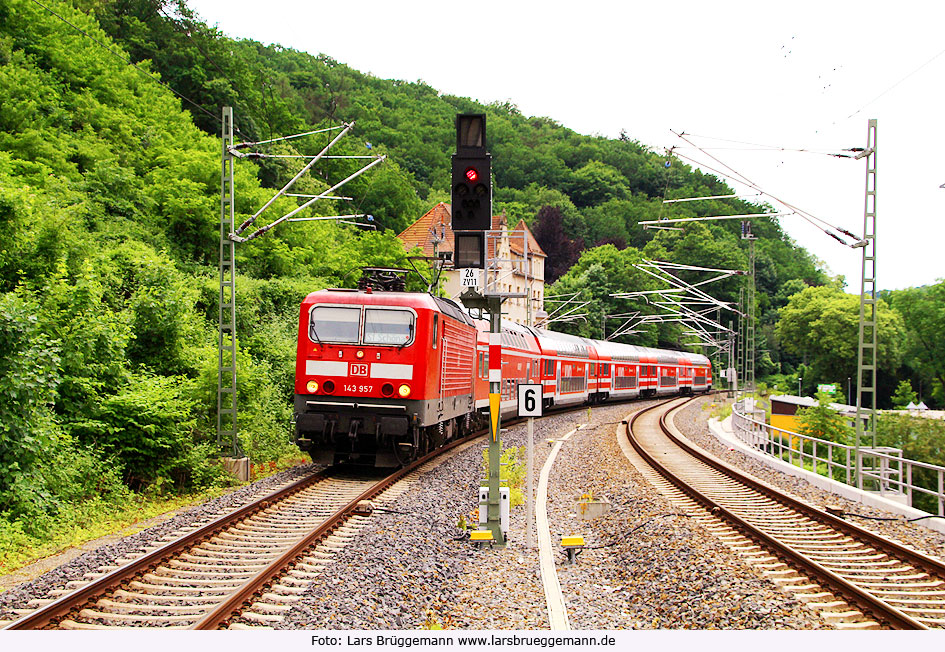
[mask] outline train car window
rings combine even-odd
[[[384,310],[369,308],[365,310],[364,344],[374,344],[404,346],[408,344],[413,340],[415,328],[415,318],[413,313],[403,310]]]
[[[438,330],[438,314],[434,313],[433,318],[432,341],[432,348],[435,349],[437,348]]]
[[[311,340],[322,342],[345,343],[352,343],[357,344],[359,340],[360,314],[362,310],[358,307],[354,308],[327,306],[315,306],[311,312],[310,331]]]

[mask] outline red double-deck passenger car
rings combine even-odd
[[[303,301],[300,312],[295,387],[295,436],[297,445],[315,460],[328,464],[343,460],[384,467],[398,466],[478,426],[488,405],[489,381],[488,322],[473,319],[455,302],[421,293],[373,291],[369,290],[328,290],[312,293]],[[587,339],[507,322],[502,326],[501,409],[505,415],[514,411],[519,383],[541,383],[545,406],[596,403],[613,399],[709,391],[712,385],[711,367],[706,356]]]

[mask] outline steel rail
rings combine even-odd
[[[268,507],[273,503],[283,499],[329,477],[325,472],[321,471],[259,498],[139,557],[116,569],[6,625],[0,631],[45,629],[66,618],[69,614],[102,597],[143,572],[149,571],[181,552],[213,536],[232,524]],[[324,523],[312,531],[293,547],[191,627],[193,629],[213,629],[225,622],[250,598],[271,582],[273,578],[292,565],[298,556],[334,530],[338,523],[351,515],[359,502],[370,499],[423,464],[455,447],[483,436],[487,429],[482,429],[454,441],[429,453],[384,479],[339,510]],[[546,410],[548,416],[582,410],[587,406],[580,405]],[[512,418],[506,425],[512,425],[525,419]],[[614,404],[628,401],[619,399]]]
[[[360,502],[373,498],[393,484],[429,461],[455,447],[473,440],[486,434],[489,429],[483,429],[436,449],[389,476],[351,501],[326,520],[322,525],[312,531],[278,559],[273,562],[189,628],[196,630],[214,630],[224,625],[245,606],[250,606],[251,600],[278,577],[286,572],[310,548],[316,545],[352,515]],[[548,416],[582,410],[586,407],[582,405],[549,410]],[[507,426],[522,422],[524,418],[515,417],[507,422]]]
[[[723,518],[748,537],[772,550],[796,568],[800,568],[861,609],[872,614],[897,629],[926,630],[927,626],[848,581],[837,574],[798,552],[789,545],[751,524],[725,507],[689,485],[675,475],[644,448],[633,435],[633,426],[639,417],[653,410],[666,409],[660,418],[660,426],[673,442],[678,444],[678,439],[670,435],[664,419],[669,411],[664,403],[635,413],[627,424],[627,435],[630,443],[646,462],[678,489],[701,505],[714,516]],[[729,466],[726,475],[743,482],[743,475]],[[715,460],[709,461],[700,456],[700,460],[718,469]],[[876,536],[865,530],[871,543]]]
[[[867,538],[870,545],[891,556],[919,567],[927,573],[945,580],[945,562],[911,549],[864,528],[795,498],[760,480],[744,473],[721,460],[714,458],[671,431],[665,423],[665,413],[660,422],[662,430],[674,443],[713,468],[733,479],[748,486],[769,498],[848,535],[855,538]]]
[[[233,523],[267,507],[273,502],[281,500],[295,493],[324,480],[328,477],[324,472],[318,472],[264,496],[208,523],[176,540],[170,542],[92,581],[88,584],[9,624],[2,630],[17,630],[42,629],[63,618],[75,609],[104,595],[138,574],[165,561],[180,552],[221,531]]]
[[[312,531],[279,558],[273,562],[189,628],[195,630],[214,630],[228,624],[229,620],[243,608],[251,605],[252,599],[293,566],[306,550],[316,545],[355,513],[356,506],[363,501],[372,499],[392,485],[427,462],[455,447],[473,440],[487,433],[489,429],[483,429],[434,450],[379,482],[338,510],[321,525]],[[552,409],[546,416],[558,415],[586,409],[584,405]],[[524,418],[514,417],[506,423],[511,425],[525,421]]]
[[[427,462],[455,447],[482,436],[482,432],[478,431],[438,448],[385,478],[338,510],[321,525],[313,530],[284,554],[248,581],[188,629],[197,630],[215,630],[224,625],[245,606],[249,605],[254,596],[262,591],[270,583],[289,569],[305,551],[315,545],[343,523],[348,518],[353,515],[358,504],[375,497],[395,483]]]

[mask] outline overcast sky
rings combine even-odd
[[[741,143],[838,153],[844,148],[865,146],[868,118],[877,118],[877,286],[883,290],[928,284],[944,277],[945,217],[945,102],[945,2],[778,2],[700,2],[642,3],[580,2],[416,2],[308,3],[284,0],[187,0],[196,13],[228,35],[326,55],[376,77],[425,82],[444,93],[471,97],[482,102],[511,101],[526,115],[547,116],[578,132],[616,137],[623,128],[630,137],[656,149],[678,146],[677,152],[716,169],[719,165],[669,131],[699,135],[692,140],[713,155],[768,192],[834,225],[863,233],[865,162],[813,153],[750,149]],[[861,251],[845,247],[795,215],[782,218],[782,224],[795,240],[825,262],[830,272],[846,276],[849,292],[860,293]],[[738,192],[755,192],[728,179]]]

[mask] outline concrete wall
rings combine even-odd
[[[714,418],[709,420],[710,431],[722,443],[774,469],[795,477],[803,478],[815,486],[853,501],[901,515],[908,519],[916,518],[929,515],[927,513],[900,503],[892,499],[845,484],[793,465],[763,453],[745,444],[732,433],[731,417],[727,417],[723,423]],[[916,523],[945,534],[945,518],[930,518]]]

